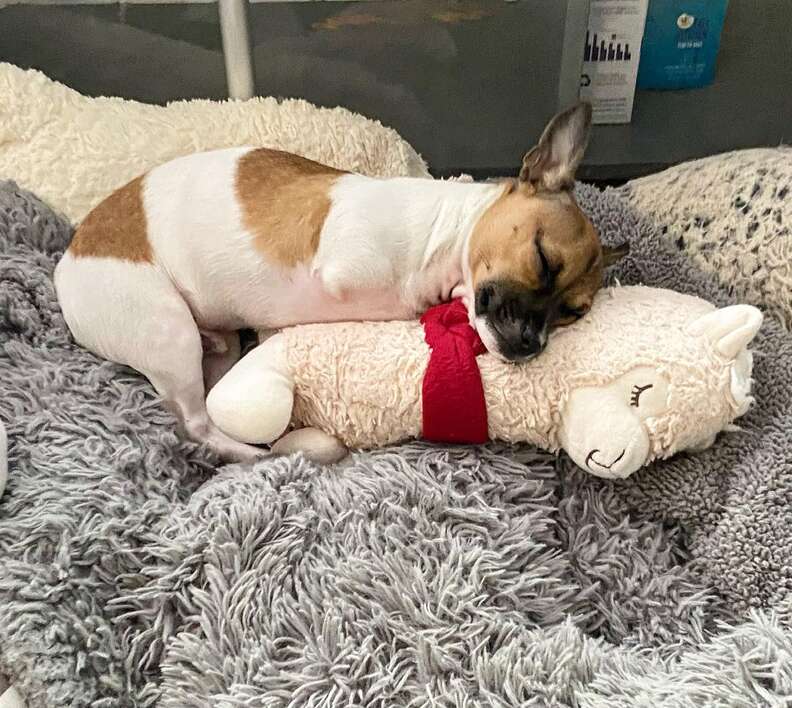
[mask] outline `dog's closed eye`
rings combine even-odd
[[[564,320],[574,321],[579,319],[585,315],[589,308],[584,306],[578,307],[573,307],[566,304],[561,304],[558,311],[560,318]]]

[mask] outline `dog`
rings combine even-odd
[[[571,188],[588,140],[592,108],[583,102],[552,118],[535,147],[525,155],[518,179],[497,183],[471,183],[413,178],[371,178],[341,171],[292,154],[261,148],[242,147],[187,155],[155,168],[110,195],[83,219],[55,272],[56,291],[67,324],[77,342],[98,355],[142,372],[174,411],[188,437],[206,444],[228,461],[250,460],[265,454],[262,449],[233,440],[214,426],[206,410],[205,394],[240,356],[239,329],[275,330],[292,325],[324,321],[408,319],[451,297],[462,297],[487,349],[506,360],[520,361],[540,354],[552,328],[570,323],[586,312],[603,280],[603,270],[622,250],[602,248],[594,227],[576,203]]]

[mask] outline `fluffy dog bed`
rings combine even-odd
[[[21,186],[31,190],[76,223],[109,193],[154,166],[184,154],[230,146],[249,145],[272,147],[297,153],[326,164],[371,175],[429,176],[422,158],[394,130],[342,108],[322,109],[300,100],[277,101],[273,98],[257,98],[246,101],[215,102],[204,100],[177,101],[166,106],[154,106],[116,98],[88,98],[38,72],[0,63],[0,178],[12,178]]]
[[[59,313],[51,280],[52,269],[69,238],[70,226],[31,195],[7,182],[0,189],[0,417],[9,427],[11,475],[0,508],[0,663],[31,706],[162,706],[171,708],[253,706],[637,706],[782,706],[792,693],[792,636],[789,632],[792,542],[792,337],[771,318],[757,337],[756,406],[742,421],[746,432],[728,434],[710,451],[652,466],[621,483],[606,483],[532,450],[403,446],[357,456],[335,468],[319,469],[299,457],[220,469],[205,451],[176,437],[172,420],[145,381],[133,372],[96,358],[73,343]],[[616,274],[624,282],[674,287],[725,304],[732,299],[723,287],[658,237],[658,230],[617,195],[580,187],[578,195],[608,241],[629,237],[634,252]]]

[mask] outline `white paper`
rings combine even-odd
[[[587,35],[581,74],[580,98],[592,102],[594,123],[629,123],[631,118],[644,26],[647,12],[648,0],[591,0]]]

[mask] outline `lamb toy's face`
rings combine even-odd
[[[578,388],[572,392],[565,408],[561,435],[562,445],[578,466],[598,476],[609,478],[624,478],[646,463],[650,454],[650,433],[646,420],[666,413],[668,408],[668,381],[661,373],[650,367],[638,367],[605,385]]]
[[[684,329],[688,362],[663,361],[651,366],[636,366],[604,384],[571,389],[563,412],[559,438],[562,446],[579,467],[597,476],[614,479],[625,478],[652,460],[666,457],[683,450],[700,450],[712,445],[718,432],[747,410],[752,400],[750,396],[752,357],[747,347],[761,323],[761,313],[749,306],[736,306],[713,311],[696,319]]]

